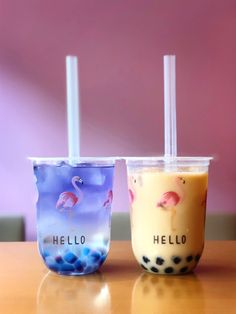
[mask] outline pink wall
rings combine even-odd
[[[235,122],[236,110],[236,64],[235,60],[236,42],[236,1],[232,0],[131,1],[87,0],[16,1],[0,0],[0,139],[1,144],[0,167],[0,194],[1,200],[0,213],[22,213],[26,215],[27,229],[27,238],[32,240],[35,236],[34,188],[30,163],[26,160],[26,156],[59,156],[66,155],[65,80],[65,68],[64,59],[66,54],[77,54],[80,59],[80,70],[82,117],[82,155],[160,155],[163,151],[163,78],[162,55],[169,53],[177,54],[178,151],[183,155],[214,155],[215,160],[211,167],[208,212],[235,212],[235,184],[236,176],[235,165],[236,155],[235,140],[236,126]],[[124,165],[119,165],[115,185],[114,210],[128,210]]]

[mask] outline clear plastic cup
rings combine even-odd
[[[37,208],[37,236],[39,251],[47,267],[51,270],[59,274],[68,275],[82,275],[95,272],[104,262],[108,253],[110,240],[111,207],[113,196],[113,187],[114,159],[110,158],[81,158],[72,162],[68,159],[64,158],[31,158],[33,165],[38,193]]]
[[[196,266],[201,256],[204,245],[205,219],[208,181],[208,169],[211,158],[205,157],[178,157],[174,158],[154,157],[152,158],[127,158],[129,192],[131,205],[131,226],[132,246],[135,257],[143,269],[154,274],[183,274],[192,271]]]

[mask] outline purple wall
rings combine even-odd
[[[236,176],[235,165],[236,155],[235,140],[236,126],[235,122],[236,110],[236,64],[235,60],[236,42],[236,1],[213,0],[149,1],[69,0],[34,1],[26,0],[18,1],[0,0],[0,139],[1,145],[0,168],[1,181],[0,186],[1,207],[0,213],[22,213],[26,216],[28,240],[35,238],[35,199],[31,165],[26,156],[66,156],[65,73],[65,55],[74,54],[79,56],[82,115],[82,155],[159,155],[163,153],[163,54],[177,54],[178,151],[183,155],[212,155],[216,158],[211,167],[208,212],[235,212],[235,184]],[[124,169],[119,163],[115,185],[114,210],[128,210],[128,202]]]

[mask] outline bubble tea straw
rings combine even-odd
[[[177,141],[176,118],[176,85],[175,62],[175,55],[165,55],[164,58],[164,114],[165,128],[164,132],[165,136],[165,158],[175,158],[177,155]]]
[[[78,70],[78,61],[76,56],[66,56],[66,70],[67,92],[67,117],[68,139],[68,149],[69,159],[78,158],[80,157],[80,124],[79,97],[79,93]]]

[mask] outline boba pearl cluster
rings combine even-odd
[[[107,250],[104,248],[96,249],[92,249],[88,247],[85,247],[76,254],[68,249],[63,255],[58,255],[54,256],[50,255],[45,251],[42,255],[45,262],[49,269],[60,274],[69,275],[81,275],[88,274],[94,272],[102,265],[106,258],[107,254]]]
[[[194,269],[196,266],[201,256],[201,254],[191,254],[187,256],[173,256],[169,259],[165,259],[159,256],[151,260],[151,259],[144,255],[142,256],[141,267],[147,271],[154,273],[165,274],[183,274],[188,272]]]

